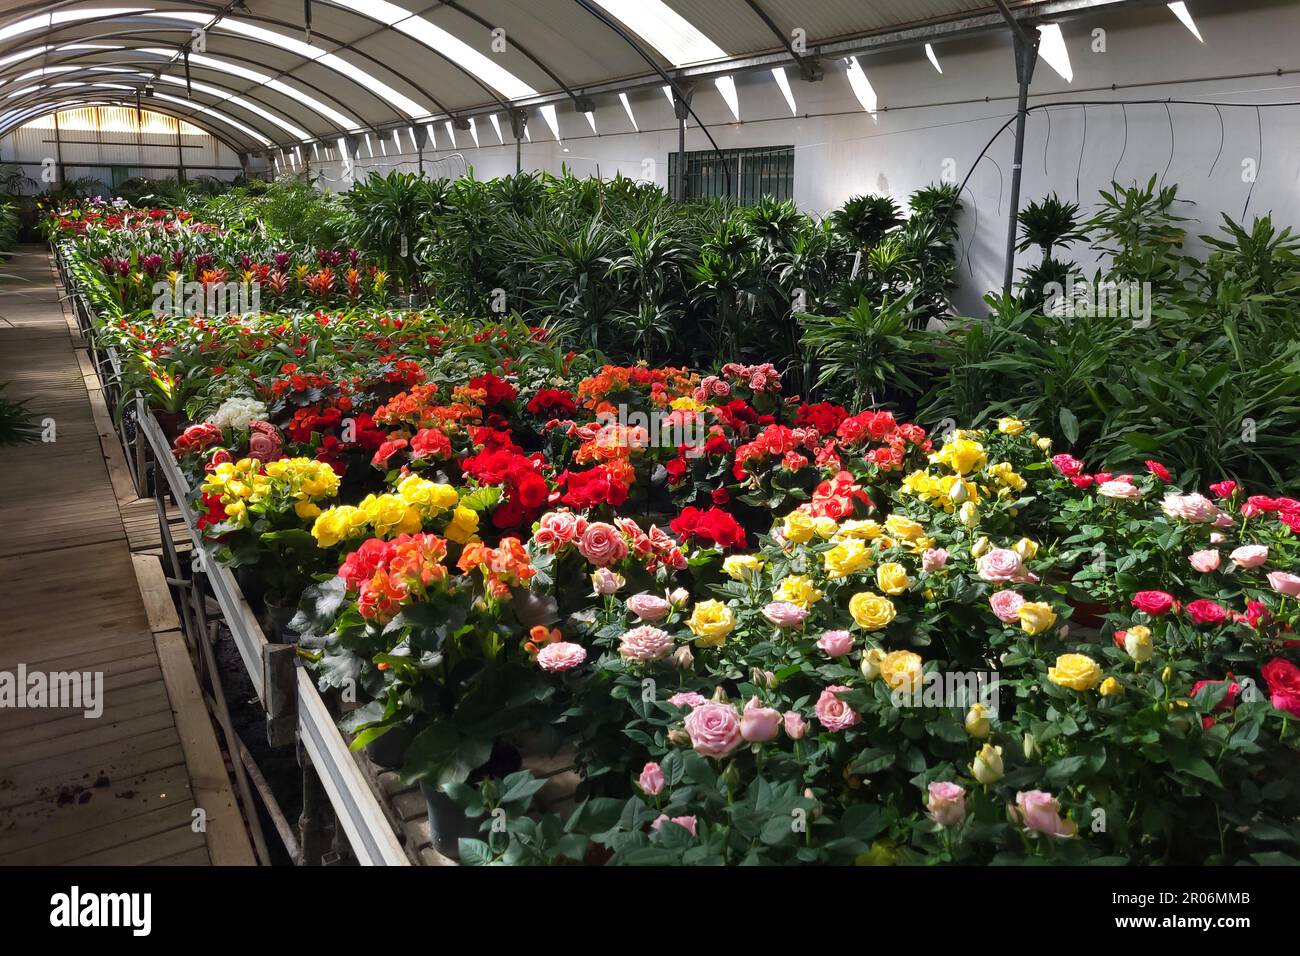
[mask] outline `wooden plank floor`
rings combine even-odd
[[[0,263],[0,377],[10,398],[25,399],[38,419],[52,419],[56,441],[0,449],[0,579],[8,584],[0,642],[0,670],[95,672],[103,675],[103,714],[89,720],[78,710],[0,708],[0,864],[209,864],[208,839],[192,827],[198,792],[220,790],[220,781],[192,782],[194,730],[178,732],[176,690],[165,681],[156,636],[141,596],[130,546],[158,538],[147,534],[143,515],[153,513],[153,502],[136,502],[128,510],[133,531],[129,538],[84,376],[45,247],[25,246]]]

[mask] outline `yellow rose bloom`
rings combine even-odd
[[[1125,692],[1123,687],[1113,676],[1107,678],[1103,681],[1098,689],[1101,696],[1105,697],[1122,695]]]
[[[449,540],[462,545],[467,543],[476,536],[479,525],[479,514],[472,509],[462,506],[457,506],[454,511],[451,520],[444,530],[444,536]]]
[[[1055,666],[1048,669],[1048,679],[1054,684],[1078,691],[1089,691],[1101,681],[1101,668],[1094,660],[1083,654],[1072,653],[1058,656]]]
[[[822,554],[825,569],[830,579],[838,579],[869,567],[874,563],[870,548],[859,539],[847,539]]]
[[[697,638],[697,645],[708,647],[721,646],[734,627],[734,617],[731,610],[719,600],[706,600],[696,604],[686,622],[687,626]]]
[[[1012,547],[1023,560],[1030,560],[1037,556],[1039,549],[1039,544],[1031,539],[1023,537]]]
[[[1057,615],[1046,602],[1026,602],[1019,607],[1017,614],[1023,631],[1031,636],[1040,634],[1053,626],[1057,619]]]
[[[813,523],[813,527],[817,536],[827,540],[831,539],[838,533],[839,527],[835,520],[827,516],[823,516],[815,519]]]
[[[967,501],[960,506],[959,513],[959,520],[966,528],[973,528],[979,523],[979,512],[973,501]]]
[[[973,471],[981,470],[987,463],[987,456],[982,445],[974,440],[955,435],[947,440],[939,452],[932,456],[932,460],[946,465],[959,475],[965,475]]]
[[[909,693],[919,689],[923,672],[923,662],[921,657],[912,651],[896,650],[885,655],[880,664],[880,676],[891,690]]]
[[[863,654],[859,669],[865,679],[874,680],[880,677],[880,666],[886,655],[884,649],[872,647],[866,650]]]
[[[1045,436],[1036,439],[1035,443],[1038,448],[1045,453],[1051,450],[1052,446],[1052,441],[1050,437]]]
[[[970,768],[972,776],[980,783],[987,785],[995,783],[1004,776],[1004,766],[1002,758],[1002,748],[986,742],[976,756]]]
[[[967,733],[970,737],[980,739],[987,738],[991,732],[990,710],[982,704],[976,703],[969,708],[964,720],[964,726]]]
[[[801,512],[796,511],[788,514],[783,519],[780,535],[792,543],[806,543],[811,540],[815,533],[813,518]]]
[[[878,589],[889,595],[899,595],[906,591],[911,582],[906,570],[902,565],[895,562],[885,562],[878,566],[876,576]]]
[[[873,519],[849,519],[840,525],[835,540],[853,539],[870,540],[878,538],[883,532],[881,525]]]
[[[849,603],[849,611],[857,625],[868,631],[881,631],[896,617],[896,610],[892,602],[886,597],[870,592],[862,592],[852,596]]]
[[[730,555],[723,561],[723,571],[735,581],[748,581],[761,571],[765,564],[764,560],[756,555]]]
[[[803,575],[790,575],[783,579],[773,594],[774,601],[782,601],[795,604],[806,609],[818,601],[824,596],[822,591],[817,588],[810,577]]]
[[[923,525],[912,519],[899,515],[891,515],[886,519],[885,527],[889,534],[905,541],[913,541],[923,536],[925,532]]]
[[[1022,421],[1009,417],[1005,417],[997,419],[997,425],[999,432],[1011,435],[1019,435],[1024,431],[1025,425]]]

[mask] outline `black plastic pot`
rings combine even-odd
[[[276,643],[291,644],[296,643],[298,639],[298,633],[287,626],[297,612],[297,606],[293,604],[279,604],[265,603],[265,621],[267,625],[267,637]]]
[[[453,860],[459,860],[459,838],[482,838],[480,826],[484,816],[467,818],[462,808],[438,790],[421,781],[420,788],[426,800],[434,848],[442,855]],[[522,765],[522,757],[519,750],[511,744],[496,742],[487,763],[470,774],[468,782],[475,785],[486,779],[499,779],[519,770]]]
[[[363,748],[368,758],[379,767],[391,770],[401,767],[404,759],[405,752],[412,738],[412,730],[405,724],[398,724]]]
[[[426,800],[434,850],[450,860],[459,860],[459,838],[477,838],[482,817],[467,818],[463,810],[447,796],[421,780],[420,789]]]

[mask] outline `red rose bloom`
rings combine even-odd
[[[1261,671],[1270,692],[1272,705],[1276,708],[1296,716],[1300,717],[1300,669],[1295,664],[1281,658],[1275,658],[1263,667]]]
[[[1153,590],[1151,591],[1142,591],[1135,594],[1132,600],[1132,605],[1139,610],[1151,616],[1158,616],[1167,613],[1173,608],[1174,602],[1172,595],[1162,591]]]
[[[1229,619],[1230,613],[1227,609],[1213,601],[1205,599],[1199,599],[1188,604],[1185,609],[1195,625],[1220,625]]]
[[[1167,483],[1172,481],[1172,476],[1167,468],[1159,462],[1154,460],[1146,460],[1144,463],[1148,471],[1160,480]]]
[[[670,523],[670,528],[684,541],[694,538],[706,546],[715,545],[723,549],[743,546],[747,543],[744,530],[728,512],[716,507],[703,511],[694,507],[687,507],[679,516]]]
[[[1211,492],[1219,499],[1227,499],[1236,491],[1237,483],[1232,480],[1223,480],[1209,486]]]

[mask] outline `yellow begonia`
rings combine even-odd
[[[444,537],[458,544],[466,544],[476,536],[479,525],[479,514],[472,509],[462,506],[457,506],[454,511],[451,520],[444,530]]]
[[[343,505],[325,510],[316,519],[311,531],[319,547],[333,547],[342,542],[355,537],[360,537],[368,526],[368,520],[364,512],[355,506]]]
[[[986,471],[993,478],[1005,487],[1017,492],[1022,491],[1027,487],[1027,482],[1022,476],[1015,472],[1013,466],[1005,461],[990,466]]]
[[[421,530],[422,525],[419,510],[398,495],[390,494],[377,495],[369,494],[358,506],[365,515],[376,537],[389,537],[404,533],[415,533]]]
[[[420,509],[422,516],[426,518],[433,517],[456,506],[459,500],[456,490],[450,485],[433,482],[411,473],[403,478],[396,487],[398,495],[409,504]]]

